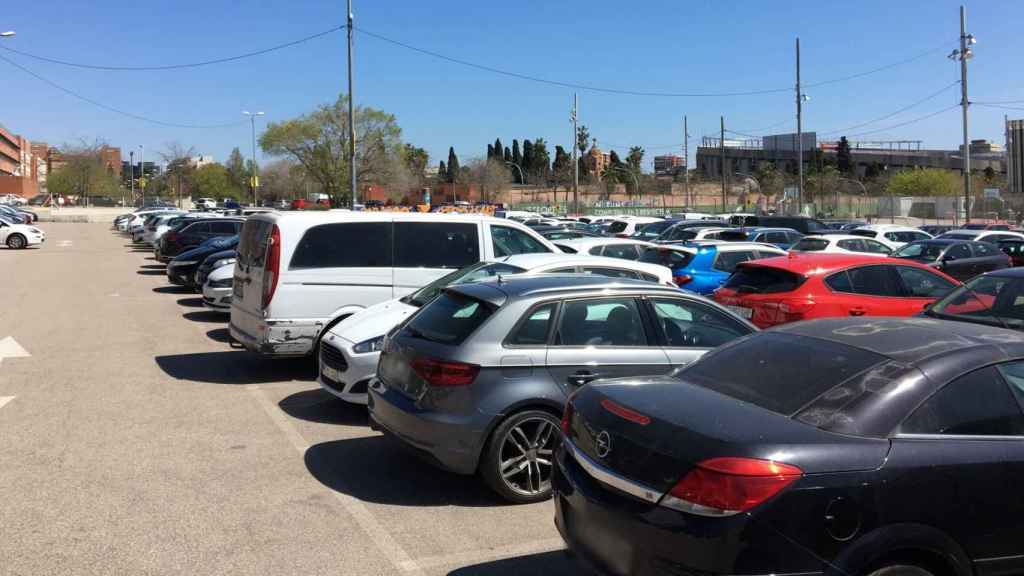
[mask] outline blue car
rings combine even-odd
[[[663,245],[648,249],[641,257],[639,261],[663,265],[671,269],[674,283],[681,288],[703,295],[709,295],[725,283],[734,271],[739,263],[751,260],[786,255],[786,250],[767,244],[747,242],[694,242],[685,244]]]

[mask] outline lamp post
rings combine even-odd
[[[257,188],[258,190],[258,180],[256,158],[255,120],[257,116],[263,116],[266,112],[260,111],[253,113],[246,111],[242,111],[242,114],[248,116],[251,121],[252,147],[252,166],[253,172],[250,179],[250,183],[252,191],[253,203],[253,207],[258,207]]]
[[[142,202],[141,207],[145,207],[145,183],[144,160],[144,145],[139,145],[140,151],[140,186],[142,198]]]
[[[134,150],[129,150],[130,162],[130,173],[129,177],[130,183],[130,201],[134,206]]]
[[[505,164],[513,167],[517,169],[519,173],[520,178],[520,182],[524,185],[526,184],[525,179],[524,173],[521,167],[517,164],[513,162],[509,161],[505,161]],[[519,198],[522,200],[522,191]]]

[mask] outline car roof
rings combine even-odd
[[[649,242],[629,238],[607,237],[584,237],[582,238],[577,238],[557,240],[558,244],[565,245],[574,248],[586,248],[600,245],[625,243],[628,244],[639,244],[649,246],[654,246],[654,244]]]
[[[925,232],[918,228],[909,226],[893,224],[867,224],[854,229],[857,230],[866,230],[878,232],[879,231],[908,231]]]
[[[825,240],[829,241],[850,240],[865,240],[866,238],[862,236],[846,234],[809,234],[800,239],[805,240],[809,239],[814,240]]]
[[[914,241],[908,244],[920,245],[920,244],[943,245],[948,245],[964,243],[973,243],[974,241],[969,240],[946,238],[931,238],[933,239],[920,240]]]
[[[915,266],[921,266],[913,262],[899,259],[883,258],[867,254],[851,253],[790,252],[784,256],[774,257],[740,263],[739,266],[762,266],[782,269],[807,276],[813,276],[826,274],[855,265],[864,264],[878,265],[887,263],[892,264]]]
[[[781,227],[768,227],[752,226],[748,227],[742,228],[742,230],[748,233],[773,232],[791,232],[799,234],[799,232],[791,228]]]
[[[800,322],[781,325],[772,329],[777,332],[822,339],[865,350],[903,363],[916,363],[933,356],[972,347],[995,344],[1024,343],[1024,333],[967,322],[957,322],[925,318],[862,317],[858,318],[830,318],[807,322]]]
[[[1006,278],[1011,278],[1015,279],[1020,278],[1024,279],[1024,267],[1010,267],[1007,268],[995,270],[982,274],[985,276],[996,276]]]
[[[537,275],[521,274],[485,280],[478,282],[449,286],[447,290],[457,292],[473,298],[490,302],[500,305],[509,299],[525,298],[540,295],[557,295],[596,291],[603,293],[611,291],[626,292],[655,292],[667,295],[678,295],[687,294],[677,288],[639,280],[583,274],[541,274]]]

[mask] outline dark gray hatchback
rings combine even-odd
[[[564,404],[569,394],[594,379],[665,374],[695,361],[712,348],[756,331],[755,327],[703,297],[664,286],[639,281],[578,275],[513,276],[493,281],[451,287],[391,332],[383,347],[376,380],[369,389],[369,407],[372,426],[388,433],[434,464],[460,474],[479,474],[498,494],[513,502],[531,502],[549,498],[553,450]]]

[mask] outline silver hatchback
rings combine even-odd
[[[532,502],[549,498],[553,446],[559,436],[560,417],[565,401],[574,390],[595,379],[664,374],[695,361],[712,348],[756,331],[754,326],[704,297],[672,288],[634,280],[573,275],[509,276],[486,282],[452,286],[388,334],[380,360],[377,379],[369,389],[370,425],[399,440],[432,463],[459,474],[479,474],[500,495],[513,502]]]

